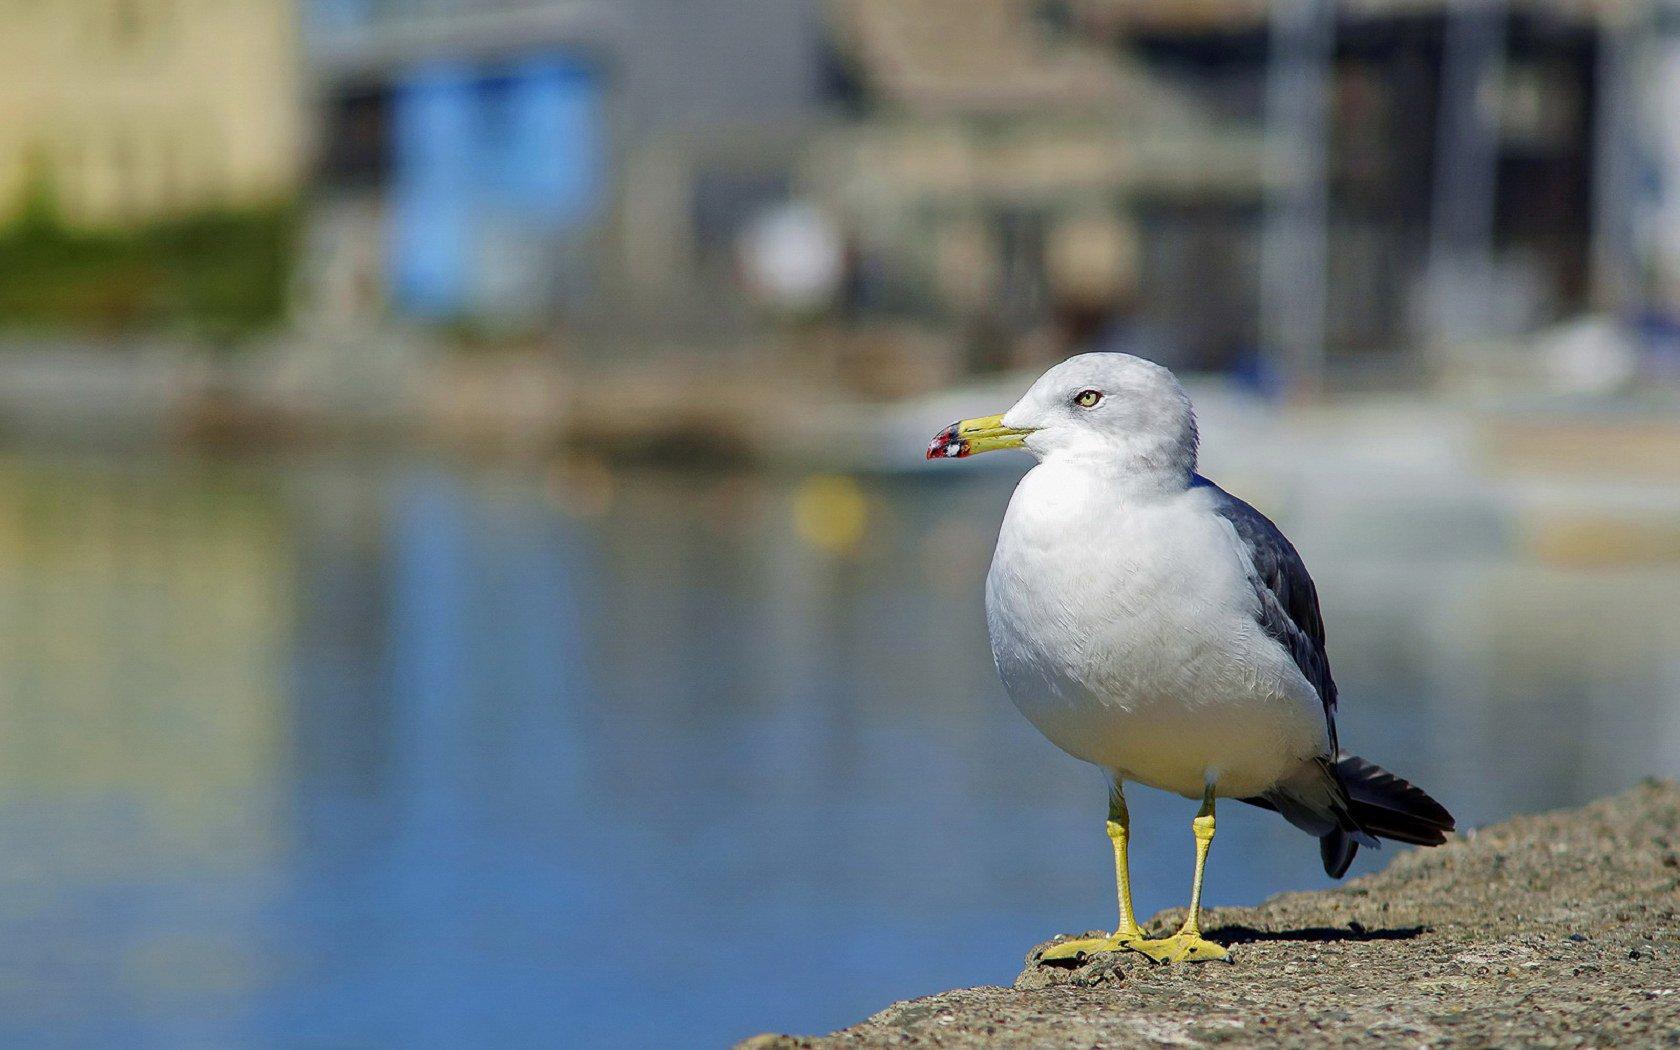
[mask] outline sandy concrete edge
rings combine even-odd
[[[1467,835],[1441,848],[1403,853],[1385,870],[1330,891],[1281,895],[1251,909],[1216,909],[1203,922],[1212,937],[1233,947],[1233,962],[1164,968],[1134,954],[1101,956],[1074,970],[1037,965],[1035,946],[1014,986],[961,989],[895,1004],[857,1025],[821,1038],[766,1034],[739,1044],[752,1050],[833,1047],[1057,1047],[1410,1045],[1680,1046],[1680,784],[1650,779],[1627,792],[1577,809],[1517,818]],[[1167,929],[1182,916],[1170,911],[1153,918],[1152,929]]]

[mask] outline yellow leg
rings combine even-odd
[[[1128,846],[1129,842],[1129,815],[1117,782],[1111,794],[1109,818],[1106,825],[1106,831],[1112,841],[1115,863],[1119,919],[1115,937],[1141,937],[1143,932],[1136,921],[1129,878]]]
[[[1160,962],[1206,961],[1228,958],[1228,952],[1221,946],[1202,937],[1199,922],[1199,915],[1205,863],[1215,831],[1213,787],[1210,783],[1205,792],[1202,805],[1192,825],[1196,843],[1196,859],[1191,900],[1186,920],[1178,932],[1167,939],[1137,941],[1130,947]]]
[[[1081,956],[1122,950],[1142,941],[1144,932],[1137,924],[1133,907],[1129,876],[1128,850],[1130,821],[1120,782],[1116,780],[1111,788],[1106,831],[1111,840],[1114,854],[1119,913],[1119,925],[1112,936],[1101,938],[1083,938],[1060,943],[1046,950],[1040,959],[1047,960],[1072,959]]]

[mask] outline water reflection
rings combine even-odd
[[[597,1042],[714,1044],[759,1030],[837,1027],[901,996],[1011,977],[1022,951],[1043,934],[1110,921],[1110,890],[1098,778],[1042,741],[1007,705],[989,667],[980,614],[980,581],[1011,478],[979,474],[871,480],[617,471],[584,463],[521,476],[417,464],[247,465],[72,461],[26,456],[0,464],[0,617],[6,663],[0,745],[0,1039],[9,1045],[516,1045]],[[1478,551],[1411,551],[1402,563],[1335,555],[1360,543],[1307,545],[1329,609],[1349,743],[1423,781],[1470,823],[1581,800],[1655,771],[1680,773],[1680,626],[1674,566],[1568,572],[1523,563],[1495,527]],[[1312,843],[1269,816],[1229,808],[1207,890],[1213,904],[1324,884]],[[1146,912],[1181,901],[1190,867],[1187,803],[1137,791],[1139,906]]]

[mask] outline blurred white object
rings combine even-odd
[[[1625,330],[1612,318],[1600,315],[1587,315],[1552,328],[1537,335],[1537,345],[1549,385],[1562,392],[1600,394],[1613,392],[1629,385],[1637,375],[1639,363],[1638,348]]]
[[[738,252],[743,274],[751,293],[767,305],[791,311],[803,311],[821,308],[832,302],[839,289],[844,267],[843,246],[833,223],[816,206],[802,202],[789,202],[766,209],[747,225],[740,236]]]

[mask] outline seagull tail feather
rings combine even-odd
[[[1323,867],[1333,879],[1345,875],[1361,845],[1376,847],[1380,838],[1423,846],[1442,845],[1456,826],[1450,813],[1420,788],[1359,756],[1343,756],[1333,764],[1324,759],[1305,766],[1301,775],[1262,796],[1242,800],[1280,813],[1291,823],[1319,839]]]

